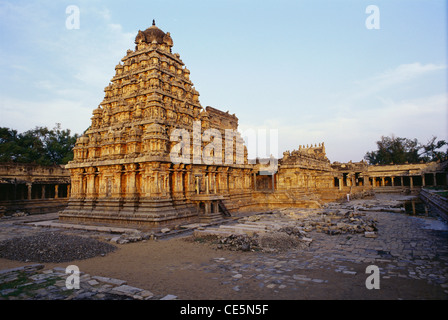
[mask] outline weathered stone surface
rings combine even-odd
[[[177,299],[177,296],[170,294],[167,295],[160,299],[161,300],[173,300]]]
[[[367,230],[364,234],[365,237],[368,238],[377,238],[377,233],[375,232],[367,232]]]
[[[27,282],[19,285],[14,288],[0,290],[0,300],[10,300],[14,299],[29,300],[37,299],[38,300],[139,300],[160,299],[160,296],[156,296],[150,291],[130,286],[123,280],[116,279],[97,276],[90,276],[89,274],[81,273],[80,282],[81,289],[66,289],[66,272],[61,272],[63,268],[57,268],[42,270],[43,265],[30,265],[19,268],[0,270],[0,287],[6,283],[14,281],[24,281],[24,274],[28,275]],[[176,299],[176,296],[166,295],[167,299]],[[23,292],[16,297],[17,291]]]

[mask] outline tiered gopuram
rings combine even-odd
[[[194,156],[203,154],[204,147],[210,143],[204,139],[204,132],[218,130],[225,138],[225,128],[237,132],[238,120],[235,116],[210,107],[204,109],[199,102],[199,94],[190,79],[190,73],[177,53],[172,53],[173,42],[169,32],[165,33],[154,24],[145,31],[139,31],[135,39],[135,51],[128,50],[126,55],[116,67],[116,72],[110,83],[105,89],[105,97],[99,107],[93,111],[91,126],[77,142],[74,151],[74,160],[67,165],[71,173],[71,194],[68,207],[59,217],[64,220],[115,222],[146,224],[156,226],[161,222],[180,221],[199,216],[204,220],[212,219],[222,211],[226,212],[225,201],[230,209],[239,207],[239,203],[249,204],[252,190],[252,168],[245,158],[245,149],[237,148],[242,138],[236,133],[231,157],[243,160],[225,164],[226,148],[222,143],[222,165],[211,165],[204,161],[195,161]],[[170,138],[174,131],[188,134],[191,146],[201,149],[196,153],[191,150],[189,160],[173,164],[170,154],[173,147],[180,143]],[[194,138],[194,129],[198,129],[199,146]]]

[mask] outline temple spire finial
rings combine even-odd
[[[155,26],[155,19],[153,19],[152,25]]]

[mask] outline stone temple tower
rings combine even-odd
[[[190,79],[190,73],[177,53],[172,53],[173,41],[169,32],[165,33],[154,24],[144,31],[139,31],[135,39],[135,50],[129,50],[116,67],[115,75],[105,89],[105,98],[93,112],[91,125],[77,142],[74,149],[74,159],[66,166],[71,172],[71,193],[68,206],[60,215],[60,220],[148,225],[154,227],[186,221],[213,219],[244,203],[248,204],[252,188],[252,166],[247,164],[246,154],[233,147],[232,152],[244,158],[244,162],[209,164],[201,162],[172,163],[169,152],[177,142],[170,139],[171,133],[176,129],[190,133],[193,141],[194,125],[199,123],[200,135],[205,130],[214,128],[223,135],[226,128],[237,132],[238,122],[237,116],[209,107],[204,109],[199,102],[199,94]],[[241,143],[242,139],[237,133],[236,140]],[[201,141],[201,151],[205,147]]]

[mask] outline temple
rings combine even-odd
[[[326,156],[324,143],[300,147],[296,150],[284,152],[282,158],[275,161],[275,165],[249,161],[247,150],[238,129],[238,119],[235,115],[210,107],[203,108],[199,101],[199,94],[190,79],[190,73],[177,53],[172,53],[173,41],[169,32],[163,32],[153,23],[152,27],[138,33],[135,39],[135,50],[129,50],[115,69],[115,75],[105,89],[105,98],[93,112],[90,127],[78,140],[74,149],[74,159],[65,167],[70,171],[71,187],[68,205],[60,214],[60,220],[67,221],[115,223],[157,227],[195,221],[204,222],[215,221],[238,211],[291,206],[318,207],[324,202],[337,200],[349,194],[362,195],[379,186],[410,188],[438,183],[446,185],[446,166],[442,168],[441,164],[390,166],[369,166],[364,162],[343,164],[331,163]],[[219,142],[225,138],[226,143]]]

